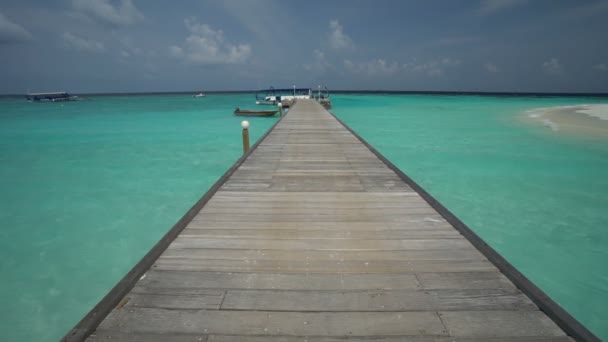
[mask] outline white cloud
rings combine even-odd
[[[75,10],[82,12],[104,22],[114,25],[130,25],[138,22],[144,19],[143,15],[136,7],[132,0],[121,0],[119,4],[114,5],[108,0],[72,0],[72,3]]]
[[[0,44],[11,43],[15,43],[27,41],[32,39],[32,35],[22,26],[9,20],[4,14],[0,12]]]
[[[232,0],[224,0],[220,1],[215,1],[215,5],[220,6],[231,16],[231,21],[246,28],[256,36],[258,41],[267,47],[274,46],[288,46],[293,40],[293,35],[290,35],[290,29],[286,29],[294,24],[289,16],[277,15],[277,13],[285,13],[292,10],[289,6],[288,2],[277,0],[254,1]]]
[[[440,65],[440,64],[434,61],[430,61],[432,62],[428,62],[411,66],[411,70],[417,72],[421,72],[425,73],[430,76],[439,76],[443,74],[443,70]]]
[[[172,56],[180,58],[184,56],[184,53],[182,48],[177,46],[171,46],[169,49],[169,51]]]
[[[450,46],[456,46],[469,44],[481,41],[481,37],[477,36],[457,36],[453,37],[446,37],[428,41],[420,45],[424,48],[434,48]]]
[[[140,56],[144,54],[144,51],[140,48],[136,46],[131,37],[125,35],[121,35],[117,32],[113,32],[122,47],[120,51],[120,55],[125,58],[132,56]]]
[[[100,53],[105,51],[105,47],[103,43],[93,40],[82,38],[74,35],[66,31],[62,36],[65,41],[67,42],[69,46],[79,51],[88,52]]]
[[[329,41],[330,47],[337,50],[342,49],[351,48],[354,46],[351,38],[346,34],[344,32],[342,25],[336,20],[331,20],[329,24],[330,28]]]
[[[325,54],[322,50],[315,49],[312,54],[313,56],[312,61],[313,62],[308,64],[304,64],[304,69],[310,71],[323,71],[332,66],[331,65],[325,58]]]
[[[358,63],[354,63],[349,60],[344,60],[344,67],[351,72],[359,74],[364,74],[372,76],[383,75],[390,75],[400,71],[401,67],[398,63],[394,62],[393,63],[387,62],[383,59],[377,59],[371,61]]]
[[[497,13],[501,11],[505,10],[525,4],[528,0],[481,0],[479,7],[477,9],[477,13],[481,15],[489,15]]]
[[[456,59],[446,58],[445,58],[441,60],[441,64],[444,66],[450,67],[459,66],[461,63],[461,61]]]
[[[317,49],[316,48],[313,52],[313,57],[314,55],[315,60],[319,61],[323,61],[325,59],[325,55],[324,52]]]
[[[241,44],[235,45],[225,42],[222,30],[215,30],[206,24],[200,24],[193,18],[187,18],[184,22],[191,34],[185,40],[183,47],[179,46],[170,46],[169,51],[172,56],[184,59],[192,63],[205,64],[234,64],[243,63],[251,56],[251,48],[249,44]]]
[[[460,66],[461,61],[457,59],[448,58],[444,58],[439,60],[433,60],[422,63],[403,64],[403,68],[406,70],[427,74],[429,76],[439,76],[443,75],[446,68],[454,68]]]
[[[485,70],[491,73],[497,73],[500,71],[498,67],[494,64],[490,62],[486,62],[484,65]]]
[[[603,63],[593,66],[595,67],[593,68],[602,72],[607,72],[608,70],[608,65]]]
[[[543,70],[548,74],[560,74],[563,70],[563,68],[561,64],[557,58],[553,58],[548,61],[545,61],[542,65]]]

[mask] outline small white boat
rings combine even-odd
[[[197,98],[206,97],[206,95],[202,93],[197,94],[193,95],[193,97]]]

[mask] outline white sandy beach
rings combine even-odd
[[[608,104],[582,104],[584,105],[564,106],[534,109],[525,112],[528,118],[535,122],[540,123],[555,131],[587,136],[600,137],[604,137],[608,138]]]

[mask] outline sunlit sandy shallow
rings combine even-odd
[[[554,131],[558,131],[568,133],[593,137],[603,137],[608,138],[608,105],[604,104],[597,104],[593,105],[562,106],[546,108],[540,108],[526,111],[527,118],[531,119],[534,122],[541,123]]]

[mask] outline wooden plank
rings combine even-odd
[[[515,337],[520,336],[564,336],[563,331],[550,319],[542,311],[498,311],[490,313],[486,311],[446,311],[438,313],[449,332],[450,336],[459,337],[506,337],[511,336]]]
[[[455,238],[462,238],[461,234],[453,229],[390,230],[358,231],[333,230],[335,231],[321,230],[273,229],[205,229],[187,228],[182,232],[181,237],[221,239],[296,239],[362,239],[366,240],[373,239],[394,239],[398,240],[415,239],[429,239],[440,238],[444,239]]]
[[[97,330],[85,341],[90,342],[106,342],[110,341],[115,342],[208,342],[208,336],[204,334],[189,334],[177,333],[165,334],[143,333],[128,333],[112,330]]]
[[[296,191],[287,193],[282,192],[254,193],[243,191],[238,191],[232,192],[219,190],[213,197],[214,199],[219,198],[235,199],[246,198],[254,198],[257,200],[268,200],[275,201],[284,199],[289,200],[290,198],[298,200],[308,200],[313,201],[317,200],[342,201],[342,200],[349,201],[357,200],[362,201],[368,201],[376,199],[384,201],[391,199],[407,198],[409,197],[420,198],[420,195],[416,193],[379,193],[345,192],[339,192],[327,191],[319,193],[303,192]]]
[[[417,278],[420,282],[422,287],[426,289],[452,289],[461,288],[472,289],[477,288],[481,289],[496,288],[515,288],[513,284],[501,273],[497,272],[478,272],[468,273],[464,272],[456,273],[442,272],[444,273],[421,273],[417,274]]]
[[[199,215],[204,217],[208,214],[223,214],[230,215],[234,214],[243,215],[262,215],[266,214],[279,215],[334,215],[338,216],[343,215],[366,215],[370,216],[381,215],[389,215],[406,216],[422,214],[436,214],[435,210],[429,206],[425,207],[410,207],[405,210],[402,208],[378,208],[339,208],[317,207],[312,208],[298,207],[277,207],[267,206],[249,207],[245,206],[239,207],[235,205],[231,207],[206,206],[200,211]]]
[[[140,281],[139,286],[152,289],[159,288],[232,289],[257,289],[298,290],[333,290],[400,289],[415,289],[420,287],[415,274],[338,274],[332,273],[326,274],[304,273],[250,273],[173,271],[164,271],[150,270],[144,279]]]
[[[202,215],[200,214],[193,218],[193,221],[239,222],[282,222],[286,221],[299,222],[359,222],[363,221],[392,222],[398,223],[409,222],[415,222],[435,220],[441,223],[443,219],[439,214],[419,213],[409,213],[386,215],[379,213],[370,214],[353,212],[352,214],[332,215],[304,214],[284,214],[280,213],[256,214],[239,214],[238,212],[233,214],[208,214]]]
[[[421,199],[414,197],[406,197],[398,199],[355,201],[357,200],[349,201],[312,200],[306,201],[292,197],[283,199],[268,199],[264,201],[260,201],[248,199],[214,199],[205,205],[205,209],[228,208],[234,209],[257,208],[274,208],[278,209],[289,208],[318,209],[397,209],[406,212],[412,208],[432,208],[428,204]]]
[[[364,336],[419,335],[448,336],[437,314],[433,312],[323,312],[319,313],[297,312],[238,311],[192,310],[172,310],[145,308],[132,308],[128,310],[115,310],[100,326],[100,330],[115,330],[126,333],[185,334],[213,334],[312,336]]]
[[[86,341],[93,342],[105,341],[122,342],[235,342],[301,342],[305,341],[310,342],[418,342],[572,342],[573,340],[566,336],[556,337],[537,336],[529,337],[489,338],[460,338],[456,339],[452,337],[424,337],[416,336],[374,337],[370,338],[362,337],[320,337],[308,336],[304,338],[300,337],[286,336],[262,336],[240,335],[212,335],[208,336],[203,334],[158,334],[136,333],[127,333],[103,330],[97,331]]]
[[[128,300],[124,307],[127,308],[131,307],[146,308],[160,308],[176,310],[183,309],[188,310],[199,309],[218,310],[223,299],[224,291],[213,291],[216,293],[209,293],[209,291],[202,291],[189,289],[185,290],[182,288],[155,288],[149,289],[138,286],[127,296]]]
[[[183,249],[172,246],[163,253],[162,258],[176,258],[199,259],[205,260],[209,259],[228,260],[273,260],[296,261],[359,261],[363,262],[378,261],[387,261],[404,262],[426,260],[469,261],[475,261],[485,260],[482,254],[473,249],[439,250],[410,250],[388,251],[383,250],[377,251],[341,251],[271,250],[239,249],[210,249],[206,248],[196,249]],[[461,278],[460,281],[466,282],[467,278]]]
[[[220,239],[184,237],[180,236],[174,240],[172,247],[183,248],[213,248],[236,249],[262,249],[285,250],[316,250],[320,251],[327,250],[412,250],[439,249],[471,249],[470,244],[464,238],[436,239],[416,239],[398,240],[394,239],[386,240],[351,240],[299,239],[266,240],[246,239]]]
[[[187,228],[224,229],[295,229],[303,230],[306,229],[358,231],[371,231],[388,229],[393,230],[400,230],[411,229],[415,230],[426,229],[441,229],[452,228],[449,224],[442,220],[428,219],[423,218],[397,222],[386,222],[368,221],[348,222],[348,224],[338,221],[331,222],[329,221],[310,221],[304,222],[282,221],[265,222],[261,221],[257,222],[253,221],[210,221],[203,219],[192,221],[188,224]]]
[[[156,270],[202,271],[245,272],[270,272],[293,273],[399,273],[440,272],[482,272],[495,271],[496,267],[486,260],[472,261],[457,261],[447,260],[429,261],[425,260],[404,262],[400,261],[321,261],[249,260],[205,260],[186,258],[159,258],[152,268]]]
[[[243,341],[252,342],[300,342],[304,341],[309,342],[398,342],[572,342],[573,340],[566,336],[556,337],[537,336],[527,337],[487,338],[489,337],[479,338],[466,338],[440,337],[399,336],[393,337],[389,337],[379,336],[370,338],[360,337],[314,337],[307,336],[307,338],[286,336],[253,336],[215,335],[208,336],[208,342],[239,342]]]
[[[308,311],[320,312],[325,311],[356,311],[360,312],[371,311],[410,311],[465,310],[537,310],[536,306],[526,297],[516,290],[475,289],[473,290],[438,290],[380,291],[288,291],[266,290],[228,290],[221,306],[222,310],[254,310],[277,311],[290,311],[296,308],[299,312]]]

